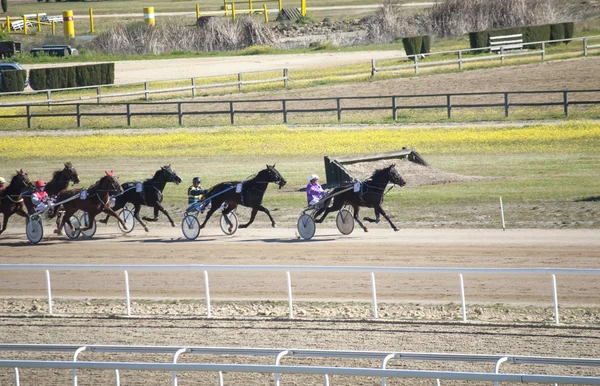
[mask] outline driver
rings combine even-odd
[[[306,188],[307,196],[307,200],[309,205],[315,205],[320,199],[324,197],[325,192],[319,183],[318,184],[319,179],[318,175],[312,174],[309,179],[309,183]]]
[[[35,183],[35,187],[34,191],[31,196],[32,203],[35,205],[36,212],[42,212],[48,208],[49,201],[49,197],[45,189],[45,182],[42,180],[37,180]]]
[[[2,177],[0,177],[0,191],[4,190],[5,188],[6,190],[6,180]]]
[[[194,177],[192,183],[192,184],[188,189],[188,204],[192,204],[198,202],[202,194],[206,192],[200,185],[201,181],[201,177]]]

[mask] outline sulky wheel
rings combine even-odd
[[[336,224],[338,229],[343,235],[347,235],[351,234],[354,228],[354,219],[352,214],[348,209],[343,209],[338,212],[336,219]]]
[[[38,216],[29,219],[26,226],[26,234],[29,241],[33,244],[38,244],[41,240],[43,236],[43,227],[41,218]]]
[[[195,240],[199,236],[200,232],[200,225],[198,220],[196,216],[191,215],[187,215],[183,218],[182,225],[182,231],[185,237],[189,240]]]
[[[81,228],[79,219],[75,216],[70,216],[70,220],[72,227],[70,226],[68,222],[65,222],[64,227],[65,233],[68,238],[72,240],[76,239],[81,235],[80,226]]]
[[[302,214],[298,220],[297,224],[297,228],[298,232],[302,238],[306,240],[310,240],[314,236],[316,229],[316,225],[314,220],[311,216],[307,214]]]
[[[223,214],[221,215],[220,224],[222,231],[227,235],[232,235],[237,231],[238,227],[238,220],[237,216],[234,211],[233,211],[225,215]],[[225,216],[227,216],[228,221],[229,219],[230,225],[227,221]]]
[[[84,238],[91,238],[95,235],[97,228],[95,218],[91,224],[91,228],[82,232]],[[87,228],[89,223],[89,217],[88,213],[84,213],[81,217],[80,220],[81,228]]]
[[[129,233],[134,229],[135,223],[135,219],[132,211],[130,210],[127,207],[122,210],[119,214],[120,219],[126,224],[127,228],[128,229],[124,229],[120,222],[118,222],[118,226],[120,230],[124,233]]]

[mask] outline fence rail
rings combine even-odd
[[[455,362],[474,363],[486,363],[493,364],[493,374],[499,374],[501,363],[547,365],[600,367],[600,359],[594,358],[583,358],[501,355],[461,354],[374,351],[319,350],[275,348],[244,348],[210,347],[147,346],[76,345],[72,344],[61,345],[29,344],[22,345],[14,344],[0,344],[0,351],[21,352],[61,352],[73,354],[73,359],[71,363],[78,363],[78,355],[85,351],[96,353],[133,353],[156,354],[173,354],[172,364],[176,364],[182,354],[204,355],[247,356],[260,356],[273,357],[276,369],[280,367],[284,358],[322,358],[345,359],[368,359],[381,361],[380,369],[385,370],[392,360],[399,361]],[[15,364],[15,380],[19,385],[19,367],[36,366],[34,362],[48,364],[44,361],[13,361],[9,364]],[[116,384],[120,384],[119,365],[114,365]],[[279,372],[274,370],[274,382],[276,386],[280,386]],[[75,386],[78,380],[77,367],[73,366],[73,382]],[[177,386],[178,379],[176,370],[172,370],[172,377],[173,385]],[[223,385],[222,371],[219,370],[219,385]],[[329,385],[329,372],[325,374],[325,384]],[[586,381],[593,382],[599,378],[585,377]],[[382,386],[387,384],[386,376],[382,376]],[[57,361],[52,361],[61,365],[67,362]],[[1,360],[0,367],[4,367]]]
[[[45,270],[46,278],[49,314],[53,314],[52,307],[52,296],[50,271],[124,271],[127,315],[131,316],[131,301],[128,271],[203,271],[207,312],[207,317],[212,317],[208,272],[230,271],[245,272],[251,271],[286,272],[289,315],[290,320],[294,318],[291,278],[291,272],[333,272],[337,273],[350,272],[370,274],[373,317],[378,319],[377,293],[376,288],[375,273],[431,273],[458,274],[460,295],[462,311],[462,320],[467,322],[467,309],[466,305],[463,274],[506,275],[551,275],[552,287],[552,298],[554,306],[554,324],[559,325],[559,314],[556,275],[585,275],[600,276],[600,269],[550,268],[452,268],[386,267],[338,266],[278,266],[256,265],[245,266],[227,265],[95,265],[73,264],[64,265],[58,264],[0,264],[0,271],[9,270]]]
[[[353,111],[389,111],[393,120],[398,120],[398,111],[409,109],[443,109],[451,120],[455,109],[503,108],[505,117],[509,117],[510,109],[517,107],[545,107],[557,106],[561,107],[565,116],[569,115],[570,106],[600,105],[600,90],[553,90],[551,91],[521,91],[436,94],[346,97],[305,98],[247,100],[222,100],[155,102],[128,102],[95,104],[91,103],[72,103],[60,105],[64,108],[71,108],[76,111],[39,113],[32,111],[41,106],[33,104],[10,104],[0,105],[0,112],[4,108],[25,107],[25,114],[0,115],[0,119],[27,119],[27,128],[31,128],[33,119],[48,117],[71,117],[76,119],[77,127],[81,127],[83,117],[124,117],[127,121],[127,126],[131,126],[133,117],[159,117],[169,116],[178,117],[178,125],[184,125],[184,116],[219,115],[227,115],[232,125],[236,123],[236,116],[243,115],[281,114],[283,123],[289,123],[289,115],[300,113],[336,113],[338,122],[342,120],[342,113]],[[523,95],[553,96],[558,101],[526,102],[511,102],[511,97]],[[422,100],[428,98],[442,99],[446,103],[432,104],[401,104],[405,100]],[[356,102],[377,101],[383,104],[378,106],[345,106],[342,102]],[[84,112],[82,108],[96,109],[99,107],[122,107],[123,111],[102,112],[98,111]],[[197,107],[204,105],[224,105],[222,109],[208,110],[184,110],[185,107]],[[476,103],[456,103],[457,99],[467,97],[488,97]],[[318,106],[323,106],[324,102],[330,102],[333,107],[319,107],[306,108],[292,106],[298,103],[309,103]],[[596,99],[580,100],[572,100],[573,95],[590,94]],[[157,111],[157,106],[171,106],[171,111]],[[133,111],[131,107],[140,107],[149,111]],[[240,105],[251,105],[246,109],[236,109]],[[274,105],[279,107],[264,108],[264,104]]]

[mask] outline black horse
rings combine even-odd
[[[77,172],[70,162],[66,162],[62,170],[59,170],[54,172],[51,180],[46,183],[45,190],[49,197],[54,197],[64,190],[69,186],[69,182],[73,182],[73,184],[78,184],[80,181]],[[30,215],[35,212],[35,206],[31,200],[31,191],[23,195],[24,202]]]
[[[10,184],[5,189],[0,192],[0,211],[3,215],[3,221],[2,226],[0,229],[0,234],[4,232],[6,229],[9,218],[14,214],[18,214],[26,218],[30,218],[24,208],[24,203],[21,195],[23,191],[32,188],[32,186],[29,180],[27,173],[22,170],[16,170],[16,175],[12,177]]]
[[[154,222],[158,220],[158,213],[159,211],[166,215],[173,227],[176,226],[166,209],[161,205],[163,198],[163,191],[167,182],[172,182],[178,184],[182,182],[181,178],[172,170],[171,165],[161,167],[156,171],[153,177],[143,182],[141,191],[139,193],[136,188],[139,182],[127,182],[121,185],[124,191],[122,195],[115,197],[115,204],[111,209],[116,212],[123,208],[128,203],[134,204],[134,217],[144,228],[147,233],[149,231],[147,225],[140,219],[139,214],[142,205],[154,208],[154,218],[143,217],[143,220]],[[106,224],[110,216],[107,217],[99,222]]]
[[[246,228],[253,222],[258,211],[266,213],[270,220],[274,228],[276,224],[269,211],[262,205],[263,197],[270,182],[278,183],[280,190],[286,183],[286,181],[275,168],[275,166],[266,165],[266,168],[257,173],[255,177],[246,181],[224,182],[218,184],[212,187],[205,193],[203,197],[213,197],[211,200],[211,206],[200,228],[204,228],[207,222],[214,212],[220,208],[224,202],[228,205],[223,211],[226,220],[230,226],[232,225],[226,215],[235,210],[238,205],[252,208],[251,216],[248,223],[238,226],[241,228]],[[241,184],[241,191],[238,192],[238,184]]]
[[[385,168],[376,170],[369,179],[362,182],[358,193],[352,189],[348,190],[334,197],[328,198],[324,198],[324,206],[315,215],[316,218],[320,213],[324,213],[322,217],[315,222],[322,223],[327,215],[331,212],[338,211],[346,205],[352,206],[354,214],[354,218],[366,233],[368,230],[358,218],[359,211],[359,207],[365,207],[374,208],[375,214],[375,219],[365,217],[364,220],[377,223],[380,221],[380,213],[389,223],[395,232],[399,230],[392,222],[381,206],[383,201],[385,190],[388,183],[391,183],[403,187],[406,183],[395,168],[395,163]],[[349,184],[335,188],[327,194],[330,196],[349,188]],[[333,199],[333,205],[329,205]]]

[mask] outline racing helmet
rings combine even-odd
[[[197,182],[201,182],[201,178],[199,177],[194,177],[193,179],[193,183]]]
[[[312,174],[310,177],[309,181],[312,181],[316,179],[319,179],[319,176],[315,174]]]
[[[6,181],[3,177],[0,177],[0,184],[4,184]]]
[[[38,188],[46,187],[44,186],[46,185],[45,182],[43,180],[37,180],[35,183],[35,187]]]

